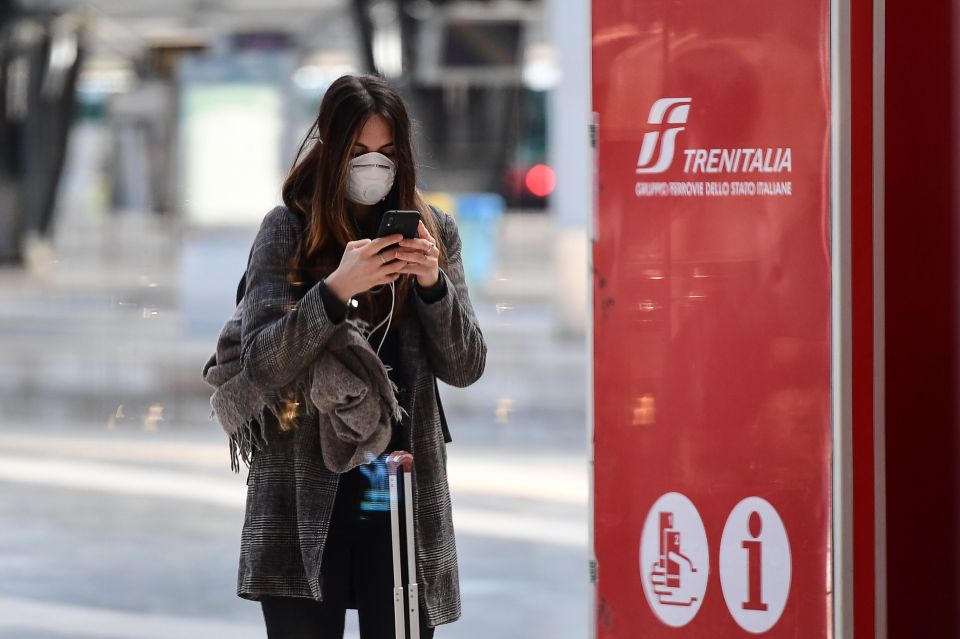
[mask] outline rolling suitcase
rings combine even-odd
[[[398,450],[387,457],[390,504],[394,588],[395,639],[406,639],[407,617],[409,620],[409,639],[420,639],[418,589],[415,562],[412,484],[413,454]],[[398,474],[403,469],[404,518],[406,545],[407,571],[407,590],[405,599],[402,581]]]

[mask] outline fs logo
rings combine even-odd
[[[651,173],[660,173],[667,170],[673,159],[676,138],[679,133],[684,130],[685,126],[676,126],[667,128],[661,131],[652,131],[644,134],[638,159],[636,173],[640,174]],[[651,108],[647,122],[654,125],[669,124],[686,124],[692,98],[664,98],[656,100]],[[656,150],[659,145],[659,153],[656,162],[652,162]]]

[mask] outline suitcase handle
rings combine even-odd
[[[416,579],[414,533],[412,472],[414,459],[411,453],[404,451],[397,451],[388,455],[386,462],[388,470],[390,502],[394,589],[395,634],[397,639],[406,639],[406,627],[409,620],[409,639],[420,639],[419,616],[419,586]],[[404,470],[404,525],[406,533],[406,544],[408,584],[406,590],[406,619],[404,612],[404,589],[401,583],[400,523],[398,481],[400,467]]]
[[[405,472],[412,472],[413,462],[413,456],[411,453],[404,451],[396,451],[389,454],[386,461],[388,470],[391,474],[395,474],[401,466]]]

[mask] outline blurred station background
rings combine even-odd
[[[50,0],[0,1],[0,429],[0,637],[263,637],[260,606],[234,596],[245,478],[229,472],[226,437],[210,417],[209,392],[199,373],[232,306],[235,289],[260,218],[280,200],[279,187],[327,86],[344,72],[379,72],[402,90],[418,123],[419,176],[429,199],[457,217],[464,238],[466,275],[490,350],[485,378],[469,389],[440,388],[453,430],[450,465],[464,604],[463,619],[440,630],[438,637],[582,637],[588,631],[587,472],[586,226],[592,204],[589,123],[589,9],[552,0]]]

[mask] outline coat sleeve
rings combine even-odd
[[[255,239],[248,268],[241,335],[242,364],[251,382],[262,391],[271,392],[287,386],[314,361],[337,326],[327,315],[320,287],[314,285],[301,298],[298,287],[287,280],[287,265],[297,249],[301,227],[294,213],[283,207],[277,207],[266,215]]]
[[[427,302],[418,295],[414,295],[414,303],[419,318],[425,329],[427,340],[427,354],[436,375],[442,381],[455,387],[465,387],[479,379],[484,371],[487,348],[472,306],[465,281],[461,254],[462,246],[456,224],[451,216],[437,211],[447,255],[446,266],[440,270],[440,277],[446,279],[446,292],[439,300]]]

